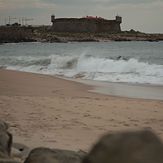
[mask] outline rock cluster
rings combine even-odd
[[[136,31],[132,30],[128,31],[124,31],[119,33],[97,33],[83,32],[79,33],[61,32],[54,32],[50,26],[42,26],[38,27],[28,26],[30,27],[22,26],[11,26],[9,27],[5,26],[1,26],[0,29],[0,44],[5,43],[9,43],[30,42],[57,42],[61,43],[70,42],[76,41],[74,42],[89,42],[110,41],[158,41],[162,41],[163,39],[163,34],[151,34],[143,33]]]
[[[82,160],[86,154],[85,152],[81,151],[76,151],[78,152],[67,150],[55,149],[43,148],[45,147],[36,148],[30,151],[28,147],[19,143],[13,143],[12,138],[12,134],[8,132],[8,128],[9,128],[8,124],[5,122],[0,120],[0,163],[23,163],[21,162],[28,163],[81,163]]]
[[[81,151],[75,151],[56,149],[51,149],[42,147],[36,148],[30,151],[28,147],[18,143],[12,143],[12,135],[8,131],[8,124],[0,120],[0,163],[20,163],[18,162],[25,163],[163,163],[163,144],[161,140],[151,131],[147,130],[134,131],[130,131],[115,133],[108,134],[102,137],[92,148],[89,153]],[[18,161],[14,159],[14,155],[22,159]],[[15,153],[13,155],[13,149],[15,149]],[[11,151],[12,148],[12,153]]]

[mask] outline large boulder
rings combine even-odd
[[[27,158],[24,163],[80,163],[83,158],[85,154],[84,152],[80,152],[80,151],[78,152],[66,150],[54,149],[45,148],[39,147],[41,148],[36,148],[32,150]]]
[[[7,131],[8,129],[8,124],[0,120],[0,158],[5,158],[10,156],[12,143],[12,134],[11,134]]]
[[[86,157],[84,158],[83,163],[163,163],[163,145],[159,138],[151,131],[143,130],[141,131],[133,131],[117,133],[114,133],[106,135],[99,140],[92,149]]]

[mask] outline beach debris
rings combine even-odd
[[[86,157],[84,158],[83,163],[163,163],[163,144],[161,141],[152,131],[148,130],[143,130],[139,131],[131,131],[123,132],[108,134],[102,137],[94,146]]]
[[[27,158],[24,163],[55,163],[81,163],[82,160],[85,155],[85,152],[79,151],[78,152],[67,150],[56,149],[52,149],[40,147],[41,148],[36,148],[32,150]]]

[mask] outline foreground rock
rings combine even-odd
[[[7,123],[1,120],[0,121],[0,163],[18,163],[18,162],[10,158],[12,143],[12,134],[8,132],[8,129],[9,127]]]
[[[125,132],[114,134],[109,134],[101,138],[99,142],[94,146],[90,152],[84,159],[83,163],[163,163],[163,144],[158,138],[155,134],[150,131],[138,131],[136,132]]]
[[[53,149],[45,148],[37,148],[32,150],[24,163],[80,163],[83,158],[85,154],[84,152],[77,152],[66,150]]]
[[[3,121],[0,120],[0,158],[6,158],[10,156],[12,143],[12,135],[7,131],[8,129],[8,124]]]

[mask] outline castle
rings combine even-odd
[[[67,32],[78,33],[82,32],[99,33],[106,32],[110,33],[114,32],[115,33],[122,31],[121,30],[120,24],[122,23],[122,17],[118,16],[116,16],[115,20],[108,20],[100,17],[96,17],[88,16],[81,18],[55,18],[55,17],[53,14],[51,17],[52,26],[52,30],[56,32]]]

